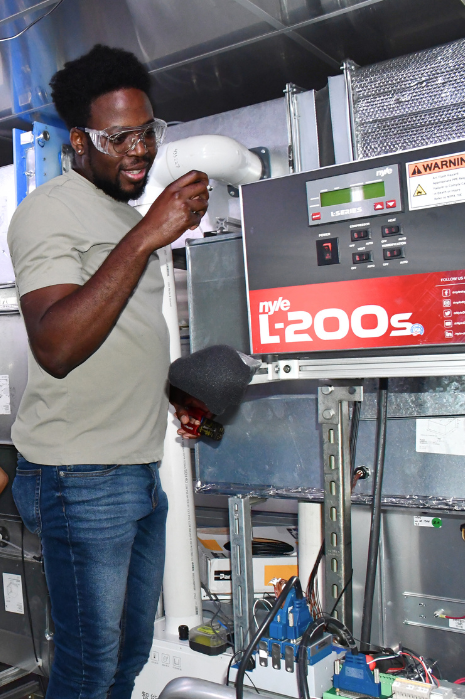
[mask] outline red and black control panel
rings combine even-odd
[[[360,350],[387,354],[394,348],[405,348],[405,353],[461,351],[457,346],[465,344],[465,145],[462,141],[346,164],[245,185],[241,189],[252,352],[258,354],[298,354],[306,356]]]

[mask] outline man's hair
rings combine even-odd
[[[52,90],[52,97],[58,113],[64,121],[69,129],[76,126],[82,127],[87,126],[90,115],[92,102],[99,97],[110,92],[126,88],[135,88],[149,94],[150,84],[150,78],[146,67],[137,59],[135,55],[122,49],[112,48],[98,43],[86,54],[75,60],[65,63],[64,68],[55,73],[50,82]]]

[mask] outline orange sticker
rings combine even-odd
[[[408,166],[409,178],[413,177],[423,175],[465,168],[465,153],[461,153],[436,159],[410,163]]]
[[[268,586],[273,578],[281,578],[287,580],[294,575],[298,575],[298,569],[297,565],[281,564],[273,565],[264,565],[264,585]]]

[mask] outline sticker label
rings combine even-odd
[[[20,614],[24,614],[24,606],[21,576],[16,574],[3,573],[3,585],[4,593],[5,611]]]
[[[426,527],[439,528],[442,526],[442,522],[441,518],[436,517],[414,516],[414,526],[421,527]]]
[[[28,132],[24,132],[20,134],[20,143],[21,145],[25,145],[31,143],[33,143],[34,139],[34,136],[32,131]]]
[[[250,291],[249,296],[253,353],[308,352],[378,347],[394,347],[426,345],[446,345],[465,342],[465,270],[446,272],[436,272],[379,278],[303,285]]]
[[[465,631],[465,619],[459,619],[455,620],[453,619],[449,619],[449,627],[452,628]]]
[[[416,210],[461,202],[465,202],[465,152],[453,154],[439,158],[407,163],[407,177],[410,209]]]
[[[428,418],[428,419],[416,419],[416,451],[423,453],[443,454],[452,455],[465,456],[465,418]]]
[[[0,375],[0,415],[11,415],[10,395],[9,375]]]

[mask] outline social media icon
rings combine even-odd
[[[453,321],[451,320],[445,320],[444,323],[444,327],[449,328],[451,328],[453,325]]]
[[[450,307],[451,305],[451,300],[449,299],[443,299],[443,307]]]
[[[445,337],[448,338],[453,338],[453,331],[450,330],[446,330],[445,333]]]
[[[451,309],[444,309],[443,312],[444,317],[450,317],[452,316],[452,312]]]
[[[443,289],[442,292],[443,297],[449,297],[451,294],[451,290],[447,288],[445,289]]]

